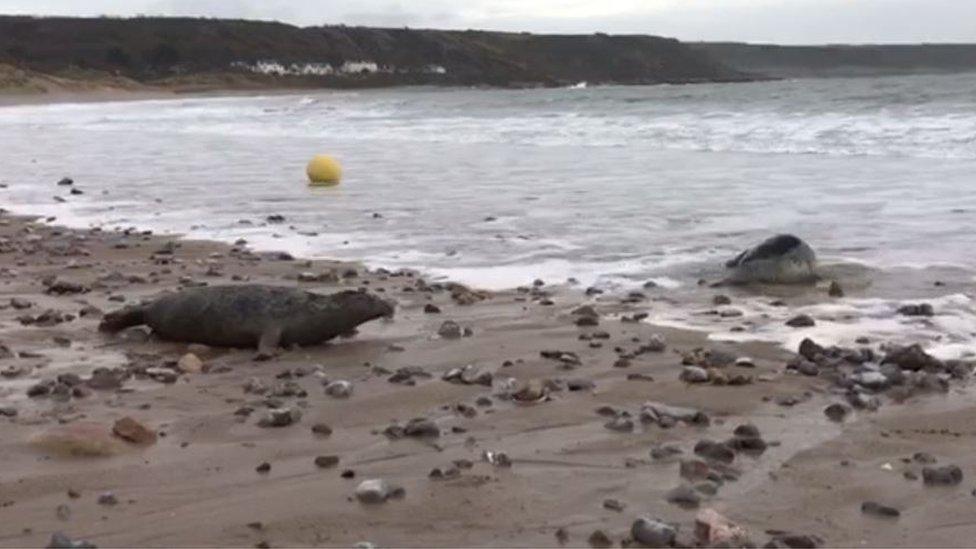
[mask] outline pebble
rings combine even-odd
[[[826,406],[823,412],[828,419],[834,422],[842,422],[851,411],[849,407],[843,404],[837,403]]]
[[[456,339],[461,338],[463,334],[461,326],[456,322],[452,320],[448,320],[443,322],[438,331],[439,336],[446,339]]]
[[[626,508],[625,504],[616,499],[608,498],[603,501],[603,507],[606,509],[621,512]]]
[[[844,297],[845,293],[843,289],[840,284],[836,281],[832,281],[829,286],[828,291],[828,295],[831,297]]]
[[[624,416],[617,416],[612,419],[603,426],[612,431],[626,433],[633,432],[635,426],[633,421],[631,418]]]
[[[636,542],[645,547],[658,548],[669,547],[673,545],[677,534],[677,529],[673,526],[657,520],[646,517],[640,517],[631,525],[631,536]]]
[[[382,479],[371,479],[360,482],[355,491],[355,495],[358,501],[364,504],[377,504],[385,502],[389,499],[402,497],[405,493],[404,489],[395,486]]]
[[[333,429],[328,425],[324,423],[315,423],[311,428],[312,433],[316,435],[323,436],[329,436],[333,433]]]
[[[804,314],[800,314],[786,321],[786,325],[790,327],[798,328],[807,327],[811,327],[816,324],[813,318],[808,315]]]
[[[696,366],[685,366],[680,373],[679,379],[688,383],[706,383],[709,379],[709,374],[706,369]]]
[[[435,305],[429,303],[425,305],[424,309],[424,313],[429,314],[437,314],[441,313],[441,309]]]
[[[335,398],[348,398],[351,394],[353,390],[352,382],[342,380],[338,380],[330,383],[326,386],[325,391],[326,394]]]
[[[187,353],[178,360],[177,365],[178,370],[184,373],[191,373],[193,374],[202,372],[203,366],[202,360],[193,353]]]
[[[257,424],[261,427],[282,427],[291,425],[301,419],[302,412],[297,408],[284,407],[286,408],[272,408],[266,411]]]
[[[701,496],[694,489],[687,485],[681,485],[667,492],[666,496],[666,500],[670,503],[687,508],[695,508],[699,506],[701,501]]]
[[[872,501],[866,501],[862,503],[861,508],[862,513],[878,517],[887,518],[896,518],[900,516],[900,511],[892,507],[888,506]]]
[[[938,467],[923,467],[922,472],[923,484],[931,486],[941,485],[946,486],[957,485],[963,480],[963,472],[957,465],[947,465]]]
[[[97,501],[98,505],[104,505],[109,506],[118,504],[118,500],[114,493],[110,492],[104,492],[98,496]]]
[[[598,529],[593,532],[588,538],[588,542],[591,547],[598,548],[608,548],[613,546],[613,542],[606,532]]]
[[[75,540],[61,532],[57,532],[52,535],[50,541],[46,547],[50,549],[93,549],[97,548],[97,545],[87,540]]]
[[[695,444],[694,453],[704,458],[726,463],[730,463],[734,460],[735,456],[733,449],[726,444],[704,439]]]
[[[113,434],[129,442],[137,444],[154,444],[157,440],[157,433],[131,417],[126,416],[116,421],[113,426]]]
[[[258,465],[255,469],[256,472],[263,474],[270,472],[271,468],[271,464],[267,462],[262,462],[262,463]]]

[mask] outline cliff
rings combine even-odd
[[[580,82],[633,84],[747,80],[749,76],[712,60],[709,56],[672,39],[651,36],[569,35],[540,35],[520,33],[394,29],[334,26],[301,28],[276,22],[182,18],[41,18],[0,16],[0,63],[46,75],[79,77],[105,75],[145,84],[221,86],[373,86],[410,84],[516,86],[557,86]]]

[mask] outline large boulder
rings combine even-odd
[[[727,262],[725,266],[733,272],[726,280],[731,283],[738,284],[760,283],[775,284],[787,284],[810,283],[817,280],[816,269],[816,255],[812,248],[798,237],[787,234],[772,237],[755,246],[744,251],[735,258]]]

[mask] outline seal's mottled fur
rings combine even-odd
[[[262,354],[269,353],[280,345],[308,345],[320,343],[351,331],[364,322],[394,314],[390,303],[372,294],[358,291],[345,291],[330,295],[322,295],[292,288],[262,285],[234,285],[193,288],[165,295],[151,302],[107,314],[99,326],[100,331],[115,332],[130,326],[146,324],[162,339],[232,347],[258,347]]]

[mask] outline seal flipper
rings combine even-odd
[[[144,324],[146,323],[145,315],[146,309],[142,306],[134,306],[124,308],[120,310],[108,313],[104,316],[98,327],[99,331],[113,333],[117,332],[129,327]]]
[[[266,329],[261,335],[257,345],[258,351],[253,360],[262,361],[268,360],[277,355],[279,345],[282,333],[281,327],[272,327]]]

